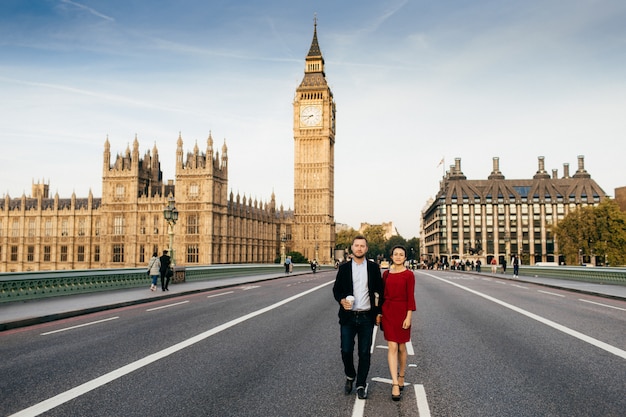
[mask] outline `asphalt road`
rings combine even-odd
[[[0,333],[0,393],[0,415],[97,416],[463,416],[623,416],[626,405],[626,302],[488,277],[440,271],[416,271],[416,298],[418,309],[414,321],[405,389],[401,402],[391,402],[385,343],[381,333],[376,332],[368,401],[344,395],[336,306],[331,290],[335,272],[331,271],[215,290],[13,330]]]

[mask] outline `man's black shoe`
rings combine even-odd
[[[358,398],[364,400],[365,398],[366,400],[368,395],[367,390],[367,386],[365,387],[357,387],[357,394]]]
[[[345,387],[344,385],[345,393],[346,395],[351,393],[353,386],[353,384],[354,380],[352,379],[346,378]]]

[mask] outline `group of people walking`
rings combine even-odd
[[[366,255],[368,250],[367,241],[364,236],[357,236],[352,240],[352,261],[339,265],[333,289],[334,298],[339,304],[339,318],[341,341],[341,355],[346,379],[344,387],[345,394],[350,394],[355,384],[358,398],[366,399],[368,395],[367,376],[370,368],[371,358],[370,350],[374,326],[380,326],[388,345],[387,359],[392,382],[391,399],[399,402],[405,383],[405,374],[407,362],[406,343],[410,341],[411,335],[412,314],[416,309],[414,293],[415,281],[413,272],[405,267],[405,263],[407,256],[405,248],[400,245],[392,247],[390,268],[381,275],[380,268],[375,262],[367,260]],[[355,369],[354,360],[355,337],[357,340],[358,364]]]
[[[169,283],[173,273],[170,267],[171,263],[171,259],[167,250],[164,250],[162,256],[158,258],[158,253],[154,252],[148,264],[148,273],[152,279],[150,290],[155,292],[157,288],[157,282],[160,277],[160,280],[162,291],[169,291]]]

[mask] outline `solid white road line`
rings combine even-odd
[[[380,326],[374,326],[372,336],[372,340],[370,350],[370,354],[373,354],[374,351],[376,338],[379,327]]]
[[[618,307],[600,303],[588,300],[583,299],[579,299],[579,301],[580,301],[597,305],[609,308],[618,309],[616,310],[626,311],[626,309]]]
[[[40,334],[42,335],[48,335],[69,330],[101,323],[120,318],[117,316],[101,320],[96,321],[74,326],[56,330],[43,333]]]
[[[356,396],[356,398],[355,403],[353,408],[352,417],[362,417],[364,416],[364,412],[366,400],[362,400],[357,397],[359,396]]]
[[[406,344],[407,355],[411,356],[415,355],[415,354],[411,339]]]
[[[64,403],[72,400],[90,391],[95,389],[177,352],[191,346],[227,329],[257,316],[270,311],[333,283],[333,280],[278,302],[269,306],[237,318],[214,328],[155,353],[138,360],[78,386],[18,412],[10,417],[30,417],[39,415]]]
[[[626,351],[618,348],[574,330],[555,322],[495,298],[477,291],[445,279],[426,273],[421,273],[433,278],[457,287],[493,302],[514,311],[562,332],[606,351],[624,359],[626,359]]]
[[[187,301],[183,301],[176,303],[170,304],[157,307],[148,309],[145,311],[149,312],[162,309],[171,307],[183,304],[189,303],[189,300],[185,300]]]
[[[414,388],[416,396],[416,400],[417,404],[419,417],[429,417],[431,416],[427,399],[425,391],[424,386],[420,384],[414,384]]]

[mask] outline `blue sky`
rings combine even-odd
[[[218,148],[226,141],[229,157],[229,186],[233,192],[267,202],[273,192],[286,209],[293,207],[293,95],[303,76],[304,60],[312,39],[314,13],[318,19],[318,40],[326,62],[326,75],[337,102],[337,132],[335,154],[335,221],[358,228],[361,222],[376,223],[393,221],[404,238],[418,236],[420,211],[437,192],[443,172],[459,157],[467,179],[485,179],[491,173],[493,157],[499,157],[500,169],[507,179],[531,178],[538,169],[537,157],[544,156],[546,169],[562,175],[564,162],[575,173],[578,155],[585,155],[585,168],[609,195],[626,183],[624,158],[626,131],[626,4],[623,0],[521,1],[379,1],[275,1],[1,0],[0,5],[0,141],[5,149],[0,156],[0,195],[30,195],[32,180],[49,182],[52,195],[86,197],[90,190],[100,198],[104,141],[109,138],[112,154],[123,153],[137,135],[142,155],[157,144],[165,179],[173,179],[176,142],[180,131],[187,152],[197,144],[203,151],[210,131]]]

